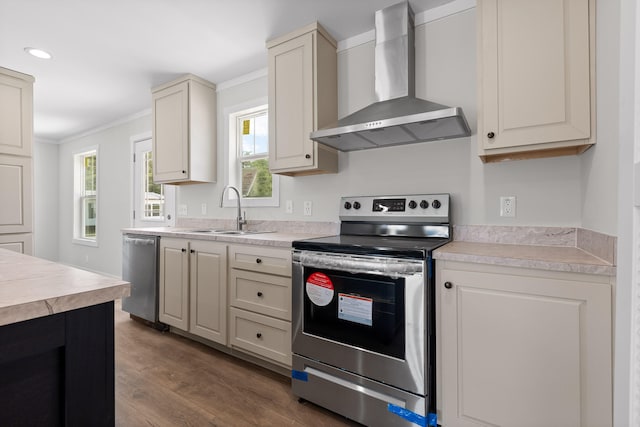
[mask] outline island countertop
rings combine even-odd
[[[1,326],[112,301],[130,295],[130,284],[122,280],[102,275],[3,249],[0,249],[0,326]]]

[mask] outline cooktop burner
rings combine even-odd
[[[342,197],[340,207],[341,235],[302,240],[293,242],[293,249],[353,254],[407,257],[422,259],[430,255],[432,250],[450,241],[451,234],[450,221],[450,194],[415,194],[399,196],[364,196]]]

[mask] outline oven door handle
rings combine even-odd
[[[363,256],[341,255],[333,255],[325,253],[309,251],[294,251],[293,256],[293,262],[298,263],[305,267],[313,267],[317,268],[344,271],[352,273],[364,273],[388,275],[392,277],[406,276],[418,274],[422,274],[424,270],[424,262],[420,260],[403,259],[379,257]]]

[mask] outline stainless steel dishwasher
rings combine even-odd
[[[131,283],[131,295],[122,299],[122,309],[128,312],[134,317],[147,321],[152,326],[158,329],[164,330],[168,327],[158,321],[158,259],[159,237],[146,235],[123,234],[123,260],[122,275],[123,279]]]

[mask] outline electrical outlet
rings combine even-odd
[[[516,196],[500,196],[500,217],[516,217]]]
[[[312,216],[312,202],[310,201],[304,201],[303,208],[303,212],[304,216]]]
[[[207,205],[206,203],[202,203],[201,206],[201,213],[202,215],[206,215],[207,213]]]
[[[185,204],[180,204],[178,207],[178,215],[181,216],[187,216],[188,214],[187,205]]]
[[[286,200],[286,213],[288,214],[292,214],[293,212],[293,201],[291,200]]]

